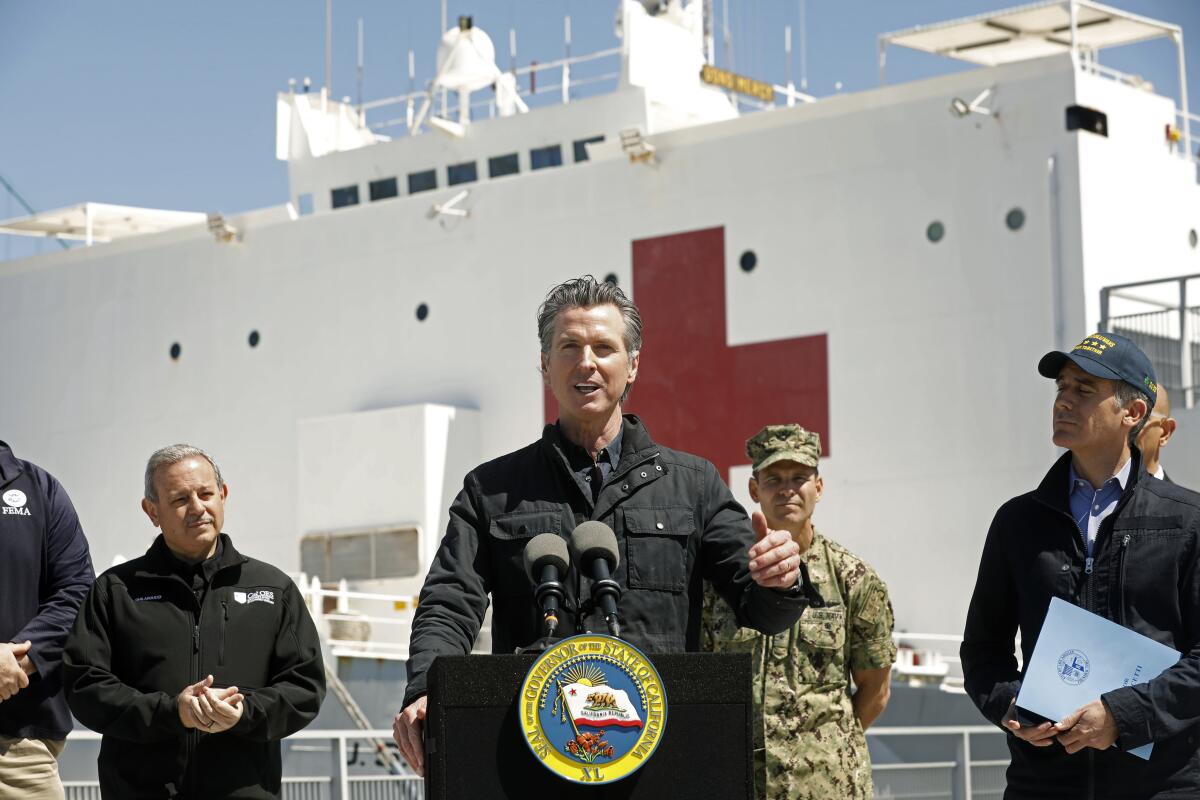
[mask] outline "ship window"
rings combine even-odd
[[[551,167],[557,167],[562,165],[562,157],[561,146],[558,144],[531,150],[531,169],[534,170]]]
[[[369,195],[372,202],[398,196],[398,183],[396,177],[391,177],[370,182],[369,187]]]
[[[927,226],[926,235],[929,241],[933,243],[939,242],[945,236],[945,229],[943,223],[939,221],[933,221]]]
[[[409,174],[407,178],[409,194],[436,189],[437,185],[436,171],[433,169]]]
[[[300,216],[309,215],[313,213],[313,195],[310,193],[302,193],[297,198],[297,211]]]
[[[408,527],[356,533],[317,534],[304,537],[301,542],[301,569],[309,575],[333,582],[340,579],[359,580],[416,576],[419,570],[417,555],[418,547],[418,533],[416,528]]]
[[[1006,225],[1010,230],[1015,231],[1019,230],[1025,224],[1025,214],[1021,208],[1015,207],[1007,213],[1005,220]]]
[[[478,179],[476,162],[472,161],[447,166],[447,183],[451,186],[464,183],[473,182]]]
[[[356,205],[359,203],[359,194],[357,185],[345,186],[347,187],[336,188],[331,191],[331,203],[333,208],[338,208]]]
[[[606,138],[602,135],[599,135],[575,141],[573,146],[574,148],[574,159],[576,163],[588,161],[589,159],[586,144],[603,142]]]
[[[248,343],[251,348],[256,348],[260,342],[261,337],[258,330],[252,330],[248,337]]]
[[[424,321],[428,317],[429,309],[427,304],[421,302],[416,309],[416,317],[418,321]]]
[[[179,360],[181,353],[181,346],[177,341],[170,346],[169,353],[171,360]]]
[[[746,250],[741,255],[739,259],[740,268],[747,273],[753,271],[757,265],[757,257],[754,251],[750,250]]]
[[[1192,228],[1189,232],[1188,237],[1188,241],[1191,248],[1195,249],[1198,244],[1198,235],[1196,229]]]
[[[516,153],[508,154],[489,158],[489,177],[494,178],[512,174],[517,174],[519,171],[518,156]]]

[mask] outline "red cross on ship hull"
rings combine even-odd
[[[823,455],[830,455],[827,337],[823,334],[729,347],[727,343],[724,228],[714,228],[633,241],[632,250],[633,297],[644,319],[644,345],[638,378],[624,410],[641,416],[654,440],[670,447],[699,455],[712,461],[727,481],[732,466],[747,464],[744,441],[766,424],[797,422],[821,435]],[[802,307],[783,298],[764,314],[803,314]],[[557,418],[557,405],[547,389],[545,396],[546,422]],[[752,274],[747,279],[769,279]]]

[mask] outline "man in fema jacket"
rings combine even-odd
[[[0,800],[54,800],[64,797],[56,760],[73,725],[62,690],[62,649],[83,597],[94,579],[88,544],[71,501],[61,484],[43,468],[15,456],[7,444],[0,442],[0,673]]]
[[[1067,449],[1035,490],[1006,502],[997,512],[986,540],[960,652],[967,690],[985,717],[1008,730],[1011,756],[1005,798],[1200,798],[1200,573],[1200,495],[1147,475],[1135,441],[1155,400],[1157,381],[1149,359],[1129,338],[1097,332],[1068,352],[1049,352],[1037,365],[1041,375],[1056,380],[1057,390],[1052,410],[1053,443]],[[1034,725],[1017,721],[1014,703],[1022,681],[1014,653],[1014,634],[1020,629],[1023,663],[1028,664],[1052,597],[1062,598],[1184,653],[1179,662],[1148,682],[1109,691],[1063,718]],[[1122,752],[1153,742],[1149,761]]]

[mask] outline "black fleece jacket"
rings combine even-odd
[[[1200,495],[1147,474],[1135,448],[1129,481],[1114,512],[1102,522],[1093,551],[1093,569],[1089,575],[1081,535],[1068,507],[1070,452],[1059,459],[1036,490],[1008,501],[998,510],[987,536],[960,652],[967,692],[986,718],[998,725],[1022,684],[1014,652],[1014,636],[1019,627],[1024,664],[1030,661],[1051,597],[1060,597],[1184,653],[1179,663],[1145,683],[1108,692],[1101,696],[1118,726],[1117,748],[1102,752],[1089,748],[1071,756],[1057,743],[1041,749],[1009,735],[1008,798],[1200,798],[1200,755],[1197,751],[1200,719]],[[1119,752],[1155,742],[1150,761]]]
[[[179,565],[159,536],[144,556],[112,568],[99,577],[88,596],[68,640],[64,661],[68,700],[78,720],[104,735],[98,764],[102,794],[107,798],[184,798],[278,798],[281,784],[280,739],[304,727],[316,717],[326,689],[319,637],[297,587],[287,575],[269,564],[238,554],[228,536],[222,533],[221,552],[206,591],[197,591],[181,576]],[[236,686],[245,697],[243,717],[232,729],[211,735],[182,727],[174,698],[186,687],[212,673],[215,687]]]

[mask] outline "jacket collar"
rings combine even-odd
[[[1072,458],[1072,452],[1066,451],[1053,465],[1034,492],[1035,497],[1046,505],[1069,514],[1070,477]],[[1140,452],[1136,446],[1131,446],[1129,477],[1125,485],[1118,506],[1122,505],[1135,489],[1138,483],[1147,476]]]
[[[21,463],[15,456],[7,443],[0,441],[0,483],[6,483],[12,480],[23,471],[23,467]]]
[[[640,419],[634,414],[623,414],[621,440],[621,451],[614,471],[620,471],[647,457],[657,446],[649,435]],[[542,437],[543,445],[563,458],[564,463],[567,463],[566,452],[568,442],[564,439],[557,423],[550,423],[544,427]]]
[[[146,567],[138,573],[158,576],[176,573],[178,561],[166,545],[163,535],[159,533],[146,554]],[[217,572],[232,566],[243,563],[248,560],[233,547],[230,537],[226,533],[221,533],[221,553],[218,560]]]

